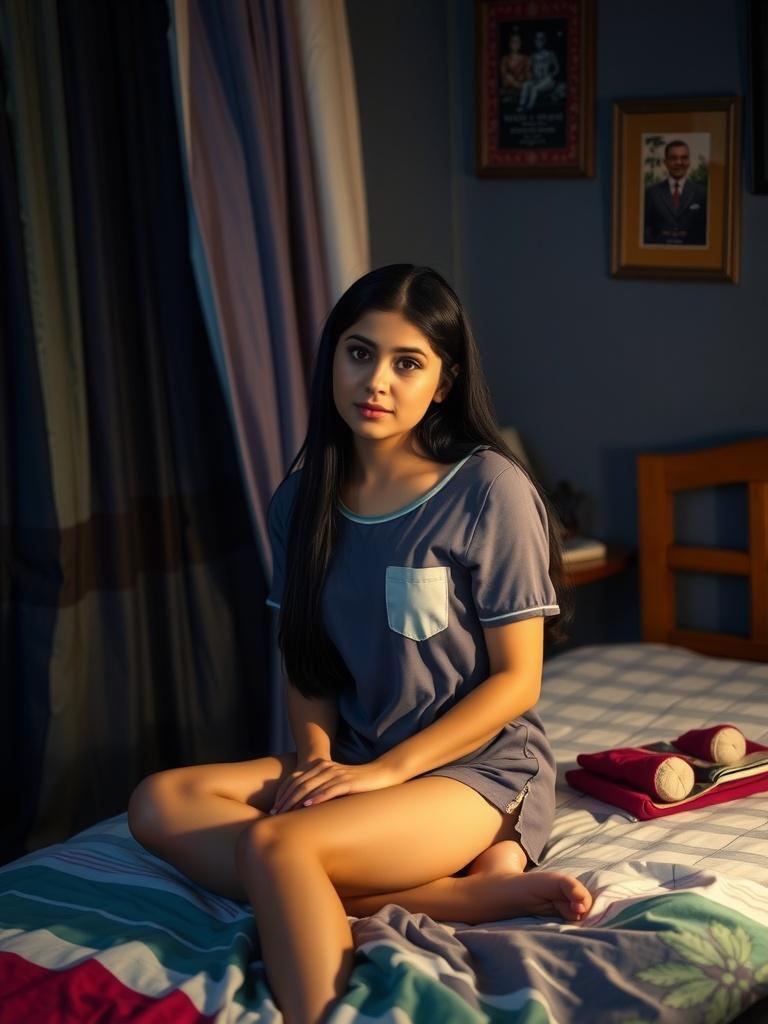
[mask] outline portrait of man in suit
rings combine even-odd
[[[644,220],[643,243],[651,245],[703,246],[707,245],[707,190],[706,183],[692,177],[690,148],[687,142],[678,138],[665,143],[663,162],[666,176],[645,188],[644,201]]]

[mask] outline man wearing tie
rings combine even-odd
[[[688,144],[681,140],[673,140],[665,145],[664,162],[669,177],[645,189],[644,244],[693,245],[705,246],[707,241],[707,189],[702,185],[692,181],[688,176],[690,165],[690,154]]]

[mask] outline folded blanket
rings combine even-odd
[[[701,759],[723,765],[731,765],[739,761],[747,752],[747,742],[742,732],[735,726],[728,724],[721,724],[705,729],[690,730],[672,742],[677,749]]]
[[[615,783],[583,769],[573,769],[564,774],[569,785],[599,799],[627,810],[637,818],[644,820],[694,809],[763,792],[768,791],[768,770],[757,775],[712,785],[680,801],[672,803],[656,803],[646,794],[619,783]]]
[[[624,783],[660,802],[678,801],[689,795],[695,784],[694,770],[687,760],[673,754],[642,748],[616,748],[589,754],[578,754],[577,761],[580,766],[595,774],[613,781]]]
[[[577,760],[581,768],[566,772],[566,780],[573,787],[628,810],[639,818],[649,818],[732,799],[768,789],[768,747],[746,739],[735,726],[721,725],[687,732],[674,741],[653,743],[641,748],[621,748],[579,755]],[[700,756],[719,753],[723,759],[719,764]]]

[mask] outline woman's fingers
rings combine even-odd
[[[292,781],[290,777],[282,782],[275,796],[273,803],[273,808],[277,807],[281,804],[289,790]]]
[[[300,805],[318,785],[326,781],[328,777],[332,777],[332,766],[326,762],[315,765],[306,771],[293,774],[287,781],[287,785],[283,792],[278,793],[273,806],[272,813],[280,813]]]
[[[301,776],[298,774],[293,774],[285,779],[279,788],[273,803],[272,813],[276,813],[290,797],[290,795],[294,788],[297,780]]]
[[[278,813],[292,805],[296,789],[300,776],[296,776],[289,779],[281,792],[276,797],[271,813]]]
[[[319,789],[335,779],[335,774],[331,769],[310,778],[304,777],[290,795],[290,807],[287,806],[288,802],[286,800],[286,809],[291,809],[298,806],[301,806],[312,800],[314,795]]]
[[[349,773],[349,766],[339,765],[334,765],[331,769],[310,779],[303,780],[290,796],[290,807],[288,799],[284,803],[284,809],[288,810],[297,807],[308,806],[354,792],[368,787],[361,785],[361,781]]]
[[[278,813],[299,807],[308,806],[353,793],[386,787],[397,781],[392,774],[376,762],[354,765],[342,764],[331,761],[322,761],[307,771],[296,773],[281,798],[275,801],[272,813]]]
[[[310,793],[302,802],[302,806],[308,806],[317,804],[343,795],[347,795],[350,791],[349,783],[336,780],[328,784],[319,787]]]
[[[286,798],[296,785],[298,780],[302,777],[303,772],[299,770],[292,773],[284,779],[279,787],[273,803],[274,808],[279,806]]]

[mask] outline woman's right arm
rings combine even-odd
[[[338,725],[338,710],[335,698],[305,698],[296,687],[288,682],[286,700],[289,722],[296,747],[296,766],[294,772],[284,778],[275,796],[272,813],[277,813],[292,806],[291,795],[305,773],[320,762],[331,760],[331,747]]]
[[[296,687],[289,682],[287,686],[287,706],[289,722],[296,747],[298,771],[316,759],[330,759],[332,741],[336,734],[338,723],[338,710],[335,698],[305,698]]]

